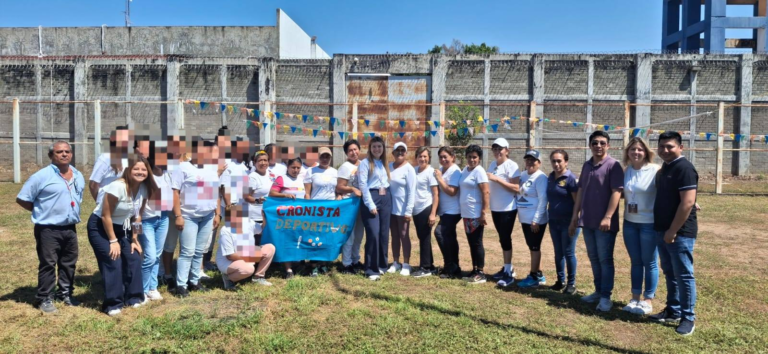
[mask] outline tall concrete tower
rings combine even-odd
[[[768,41],[766,34],[768,23],[766,16],[766,0],[663,0],[662,41],[662,49],[669,51],[698,52],[702,49],[708,53],[722,53],[727,48],[750,48],[755,52],[765,53]],[[753,6],[753,17],[726,17],[726,5],[734,5]],[[753,29],[752,38],[740,39],[725,39],[725,29]],[[705,15],[702,20],[702,9]]]

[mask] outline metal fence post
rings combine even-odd
[[[446,116],[446,106],[444,101],[440,102],[439,111],[439,118],[440,126],[437,133],[438,139],[438,146],[445,146],[445,135],[444,130],[445,132]]]
[[[177,131],[185,129],[184,128],[185,114],[183,101],[179,98],[176,103],[176,127]],[[178,135],[181,132],[177,132]]]
[[[100,100],[95,100],[94,103],[94,161],[97,160],[101,153],[101,111]]]
[[[724,124],[724,103],[719,101],[718,106],[717,136],[716,161],[716,194],[722,194],[722,184],[723,162],[723,152],[724,138],[723,134]]]
[[[630,136],[630,130],[629,132],[630,124],[630,102],[625,100],[624,105],[625,112],[624,117],[624,126],[625,130],[623,132],[623,147],[624,145],[625,149],[629,142]]]
[[[12,112],[13,156],[13,173],[14,183],[21,183],[21,169],[20,146],[20,117],[19,102],[18,98],[14,98],[12,105]]]
[[[530,101],[530,110],[529,129],[528,133],[529,137],[528,146],[529,149],[536,149],[536,117],[537,119],[536,106],[537,105],[536,101]]]
[[[353,101],[352,106],[352,132],[353,136],[356,136],[358,132],[358,103]]]

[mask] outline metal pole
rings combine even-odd
[[[724,123],[724,103],[719,101],[718,106],[717,139],[716,158],[716,194],[722,194],[723,153],[723,149],[724,139],[723,135]]]
[[[623,135],[623,146],[626,148],[629,142],[630,136],[630,131],[627,129],[630,128],[630,103],[629,101],[625,101],[624,106],[625,111],[624,120],[624,128],[627,130],[624,130]]]
[[[20,142],[20,120],[19,101],[17,97],[13,99],[12,107],[13,151],[13,173],[14,183],[21,183],[21,173]]]
[[[94,162],[98,159],[101,153],[101,111],[100,100],[95,100],[94,103]]]

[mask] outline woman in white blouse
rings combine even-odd
[[[437,209],[439,204],[439,198],[438,183],[434,175],[434,170],[430,165],[430,148],[423,146],[417,149],[415,154],[417,163],[416,172],[416,180],[415,197],[413,213],[413,218],[419,240],[420,266],[418,270],[411,275],[418,278],[432,275],[436,273],[432,252],[431,235],[432,227],[435,225]]]
[[[415,184],[416,174],[412,165],[406,161],[407,147],[404,142],[399,142],[394,145],[393,152],[394,161],[389,164],[390,176],[390,190],[392,194],[392,210],[390,226],[391,231],[393,262],[387,271],[389,273],[394,273],[399,271],[402,276],[409,276],[411,269],[410,265],[411,247],[411,243],[409,233],[410,223],[413,213],[415,197]],[[404,263],[399,263],[401,247],[403,253]]]
[[[525,155],[525,171],[521,174],[520,183],[520,191],[517,197],[518,216],[522,227],[524,236],[531,255],[531,264],[529,276],[519,282],[518,286],[522,288],[535,287],[546,283],[546,279],[540,269],[541,257],[540,247],[545,233],[548,220],[547,206],[548,202],[546,193],[548,182],[548,176],[540,170],[541,161],[537,150],[528,150]]]
[[[345,142],[343,146],[347,159],[338,170],[338,177],[336,187],[336,193],[342,198],[361,197],[362,193],[359,187],[359,181],[357,172],[360,164],[359,156],[360,152],[360,145],[357,140],[353,139]],[[342,264],[343,268],[342,272],[346,274],[353,274],[363,270],[364,266],[360,261],[360,247],[364,233],[364,229],[361,217],[361,213],[357,213],[357,217],[353,231],[347,241],[342,248]]]
[[[392,208],[392,200],[390,192],[390,171],[386,159],[384,139],[376,135],[369,142],[367,158],[360,162],[358,173],[359,184],[363,197],[363,202],[361,206],[361,217],[364,225],[366,237],[365,250],[365,274],[370,280],[377,281],[387,268],[387,249],[389,241],[390,219]]]
[[[245,201],[249,203],[248,208],[248,215],[250,219],[254,224],[253,232],[256,237],[256,244],[259,244],[263,221],[262,206],[272,187],[273,182],[268,172],[269,166],[269,162],[268,153],[263,150],[255,153],[252,158],[253,170],[249,175],[248,192],[244,197]]]

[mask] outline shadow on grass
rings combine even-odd
[[[638,350],[621,348],[588,339],[577,338],[567,335],[555,335],[530,328],[509,324],[499,323],[499,322],[478,317],[461,311],[445,308],[406,297],[402,299],[385,294],[368,292],[348,289],[343,286],[335,274],[331,274],[330,278],[336,290],[342,293],[360,298],[368,298],[390,302],[404,302],[410,305],[425,311],[431,311],[454,317],[464,317],[488,326],[492,326],[506,330],[513,330],[524,333],[534,335],[551,340],[558,340],[588,346],[596,347],[621,353],[634,354],[647,354],[648,352]],[[577,297],[575,301],[579,301]]]
[[[93,275],[76,275],[74,280],[75,290],[75,294],[74,298],[81,302],[80,307],[90,308],[100,310],[101,306],[101,299],[103,296],[103,291],[101,287],[100,272]],[[0,301],[14,301],[18,303],[28,304],[32,306],[36,305],[37,286],[23,286],[17,288],[12,292],[4,295],[0,297]],[[86,289],[85,292],[81,292],[76,289]]]

